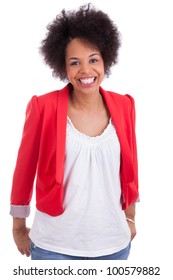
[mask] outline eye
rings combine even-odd
[[[90,61],[90,63],[94,64],[94,63],[98,62],[98,59],[94,58],[93,57]]]
[[[78,61],[74,61],[70,63],[70,66],[74,66],[79,65],[79,62]]]

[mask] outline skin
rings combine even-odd
[[[26,219],[24,218],[13,218],[13,237],[17,247],[19,251],[22,255],[30,256],[30,242],[29,233],[30,229],[26,227]]]
[[[68,45],[66,49],[66,74],[73,87],[73,92],[69,95],[68,115],[76,128],[83,133],[92,137],[100,135],[108,125],[110,116],[99,90],[100,85],[104,78],[104,62],[101,54],[99,50],[88,43],[79,39],[73,39]],[[30,249],[29,228],[26,227],[26,218],[13,218],[13,237],[17,247],[21,254],[28,256],[30,256]],[[133,220],[134,220],[135,214],[135,204],[128,207],[125,211],[125,216]],[[135,238],[136,232],[135,224],[127,220],[131,233],[131,239]]]
[[[79,131],[90,136],[96,136],[101,134],[108,124],[110,117],[101,94],[100,95],[99,89],[100,85],[104,78],[104,62],[100,52],[98,49],[85,42],[78,39],[73,39],[68,45],[66,51],[66,70],[67,76],[69,80],[73,86],[73,91],[71,94],[69,99],[68,114],[74,125]]]
[[[135,206],[137,205],[133,204],[129,206],[125,211],[125,213],[126,217],[132,219],[134,222],[135,220]],[[131,233],[131,240],[133,240],[136,235],[137,231],[136,233],[136,228],[135,224],[129,221],[126,222],[128,223]]]

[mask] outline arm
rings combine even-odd
[[[129,226],[131,233],[131,240],[136,236],[136,232],[135,219],[135,215],[136,213],[135,208],[135,204],[131,204],[125,211],[126,219],[127,217],[127,222]]]
[[[19,148],[18,155],[14,172],[13,179],[11,194],[11,204],[10,213],[13,218],[13,227],[12,231],[14,240],[19,251],[23,254],[30,255],[30,247],[29,230],[26,226],[26,217],[28,217],[30,213],[30,201],[32,196],[33,186],[37,165],[38,155],[39,151],[40,131],[40,116],[36,97],[33,97],[27,106],[25,122],[22,137],[21,143]]]
[[[18,249],[22,255],[30,256],[30,244],[29,233],[30,229],[26,227],[26,219],[24,218],[13,218],[13,237],[15,242]]]
[[[137,196],[135,202],[138,200],[139,200],[139,196],[138,181],[138,163],[137,148],[136,131],[136,117],[135,102],[133,98],[129,95],[126,95],[129,99],[131,102],[131,113],[130,117],[131,121],[129,125],[130,127],[131,133],[129,145],[130,145],[132,156],[134,171],[134,183],[133,181],[134,189],[135,191]]]
[[[37,97],[34,96],[27,106],[26,115],[20,147],[19,147],[17,160],[13,176],[12,188],[11,193],[11,204],[12,206],[10,214],[15,217],[19,217],[21,218],[25,217],[29,215],[29,205],[31,200],[33,188],[33,184],[35,177],[37,165],[38,156],[39,152],[40,136],[41,127],[40,126],[40,115],[38,106],[37,101]],[[20,210],[20,215],[18,214]]]

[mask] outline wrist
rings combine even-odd
[[[135,219],[134,218],[126,217],[126,220],[131,223],[135,224]]]
[[[17,231],[21,230],[26,229],[26,220],[23,218],[13,218],[13,231]]]

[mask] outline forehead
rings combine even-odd
[[[68,43],[68,44],[66,48],[66,56],[73,55],[88,53],[88,54],[95,53],[100,54],[100,53],[99,49],[95,46],[93,45],[89,42],[88,41],[77,38],[73,39]]]

